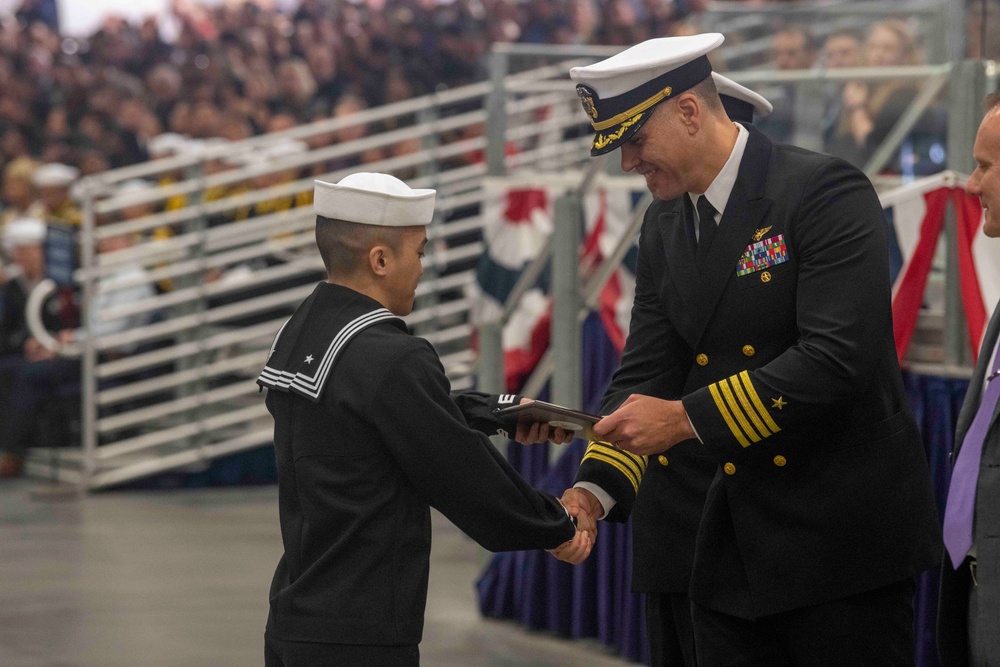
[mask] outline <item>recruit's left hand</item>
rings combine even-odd
[[[573,539],[564,543],[555,549],[546,550],[551,554],[558,559],[575,565],[580,563],[588,557],[594,545],[591,534],[583,530],[578,530]]]
[[[540,422],[526,423],[519,423],[514,438],[516,442],[525,445],[535,444],[551,440],[554,444],[563,444],[573,440],[574,432],[557,427],[550,427],[548,423]],[[522,398],[521,404],[530,403],[533,399]]]
[[[637,394],[633,394],[614,412],[594,425],[594,433],[603,441],[612,443],[621,449],[634,454],[647,456],[664,451],[678,443],[696,436],[682,402],[665,400]]]

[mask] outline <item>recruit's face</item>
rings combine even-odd
[[[985,117],[978,131],[973,150],[973,155],[977,165],[967,183],[967,191],[980,199],[984,212],[984,233],[990,237],[1000,237],[1000,107],[995,107]]]
[[[400,237],[394,248],[390,247],[387,252],[386,295],[387,301],[386,306],[394,315],[401,316],[409,314],[412,310],[417,286],[423,271],[422,260],[427,241],[425,227],[416,226],[400,229]]]
[[[645,177],[647,188],[657,199],[666,200],[675,198],[689,190],[685,178],[690,160],[686,129],[675,117],[679,113],[672,102],[666,102],[657,106],[648,120],[621,148],[621,167],[624,172],[634,171]]]

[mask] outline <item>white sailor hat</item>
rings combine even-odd
[[[148,180],[133,178],[121,182],[117,185],[116,194],[134,193],[150,191],[157,186]]]
[[[308,144],[304,141],[292,139],[282,139],[270,145],[263,149],[264,155],[269,158],[276,159],[307,152],[309,148]]]
[[[67,187],[79,177],[79,170],[74,167],[60,163],[48,163],[38,168],[34,173],[32,177],[33,183],[39,187]]]
[[[252,167],[265,164],[267,161],[267,157],[260,148],[253,148],[245,150],[232,152],[227,153],[221,160],[226,164],[233,167]]]
[[[5,249],[9,251],[13,248],[18,246],[40,244],[45,240],[47,228],[43,221],[33,218],[19,218],[7,223],[3,228],[3,244]]]
[[[147,146],[147,151],[151,157],[160,157],[177,154],[183,151],[190,140],[181,134],[170,132],[159,134],[149,139]]]
[[[429,224],[433,217],[436,191],[432,189],[411,189],[402,181],[390,175],[378,173],[361,172],[349,175],[336,184],[315,180],[314,209],[317,216],[368,225],[385,226],[416,226]]]
[[[723,35],[715,32],[690,36],[659,38],[645,41],[609,58],[589,66],[571,68],[570,77],[578,83],[577,92],[596,132],[590,155],[596,156],[607,153],[621,146],[648,120],[652,108],[662,101],[674,97],[696,85],[711,74],[712,68],[706,54],[719,46],[724,40]]]
[[[723,105],[730,119],[736,121],[752,123],[755,117],[764,117],[770,114],[773,109],[772,105],[766,98],[755,92],[716,72],[712,72],[712,76]]]

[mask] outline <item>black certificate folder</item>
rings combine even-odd
[[[534,401],[496,410],[495,415],[502,418],[516,416],[519,423],[530,423],[541,422],[546,423],[553,427],[557,427],[583,434],[588,439],[597,439],[591,427],[603,417],[540,401]]]

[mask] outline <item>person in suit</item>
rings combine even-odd
[[[555,497],[533,490],[492,446],[486,434],[516,431],[518,423],[494,417],[493,409],[520,401],[516,395],[494,396],[473,392],[450,395],[448,381],[436,353],[426,340],[410,335],[401,317],[411,312],[436,191],[414,190],[390,175],[359,173],[333,184],[315,181],[316,240],[328,274],[278,332],[257,383],[268,390],[265,403],[275,422],[274,437],[279,481],[279,514],[284,552],[273,577],[265,639],[265,666],[278,667],[325,665],[374,665],[412,667],[418,665],[428,579],[432,506],[483,546],[491,551],[547,548],[572,561],[587,557],[592,537],[576,529],[568,513]],[[517,440],[546,439],[547,431],[520,429]]]
[[[682,655],[688,665],[906,665],[914,660],[912,635],[914,575],[939,563],[941,538],[926,461],[916,425],[907,407],[893,341],[885,222],[878,199],[865,175],[844,161],[771,141],[751,126],[732,122],[722,109],[707,54],[724,40],[715,33],[646,41],[604,61],[570,71],[595,131],[593,156],[620,149],[622,169],[642,174],[653,197],[640,233],[636,291],[623,358],[607,392],[595,433],[578,473],[578,485],[563,495],[566,505],[615,522],[633,518],[633,586],[657,600],[665,635],[687,620],[691,624],[695,656]]]
[[[998,342],[1000,338],[1000,310],[999,306],[994,311],[984,336],[977,363],[958,420],[952,459],[954,463],[944,520],[945,557],[942,564],[938,622],[938,646],[942,664],[951,667],[1000,665],[1000,549],[1000,432],[997,428],[997,410],[1000,393]],[[1000,93],[994,93],[985,100],[986,114],[977,133],[973,151],[977,166],[967,182],[967,192],[980,198],[984,213],[984,233],[991,238],[1000,237]]]

